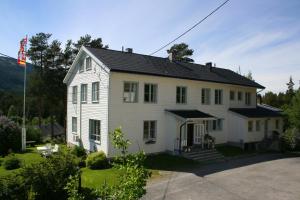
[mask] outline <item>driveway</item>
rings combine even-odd
[[[197,169],[178,172],[171,172],[163,178],[150,182],[147,186],[147,194],[141,199],[146,200],[160,200],[164,199],[181,200],[241,200],[239,199],[248,200],[252,199],[259,200],[300,200],[300,157],[285,157],[273,154],[274,155],[264,155],[228,161],[224,163],[220,163],[202,166]]]

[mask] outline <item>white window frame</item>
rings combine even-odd
[[[157,121],[155,120],[147,120],[143,121],[143,140],[146,141],[156,141],[157,135]],[[147,124],[147,129],[145,129],[145,125]],[[154,132],[152,135],[151,131],[155,131]],[[153,125],[154,123],[154,127],[151,127],[151,125]],[[155,137],[152,137],[153,136]]]
[[[209,88],[202,88],[201,93],[201,103],[204,105],[210,105],[211,97],[211,89]]]
[[[243,92],[242,91],[238,91],[237,97],[238,101],[242,101],[243,99]]]
[[[77,134],[77,117],[72,117],[72,132],[73,134]]]
[[[157,96],[158,90],[158,86],[157,84],[149,83],[145,83],[144,86],[144,103],[157,103]],[[146,86],[148,86],[149,91],[146,91]],[[146,95],[149,95],[148,100],[146,100]]]
[[[280,123],[279,119],[276,119],[275,122],[275,129],[277,129],[278,131],[279,127],[279,123]]]
[[[185,86],[176,86],[176,103],[179,104],[187,104],[187,87]],[[177,92],[179,88],[179,95]],[[179,96],[179,102],[178,99],[178,94]],[[182,91],[184,90],[185,92]]]
[[[256,130],[257,132],[261,130],[261,121],[260,120],[256,120]]]
[[[79,73],[85,72],[84,71],[84,64],[82,60],[81,60],[78,62],[79,66]]]
[[[250,106],[251,104],[251,92],[245,92],[245,105]]]
[[[88,84],[81,84],[81,90],[80,95],[81,93],[80,97],[81,103],[87,103],[87,98],[88,88]],[[86,89],[85,90],[83,89],[85,86]]]
[[[100,143],[101,141],[101,120],[91,119],[89,119],[89,133],[90,139],[96,142]],[[97,122],[98,124],[96,124]],[[98,125],[98,127],[96,126]]]
[[[215,105],[222,105],[223,103],[223,90],[221,89],[215,89]]]
[[[86,71],[88,71],[92,69],[92,61],[91,56],[90,58],[89,56],[85,58],[85,65]]]
[[[72,86],[72,102],[73,104],[77,104],[78,92],[78,86]]]
[[[139,87],[139,83],[137,82],[125,81],[123,84],[123,102],[126,103],[138,103]],[[129,90],[128,92],[126,91],[125,93],[125,85],[128,84],[129,84]],[[132,99],[132,95],[133,93],[135,94],[134,99]],[[128,97],[125,97],[125,94],[128,93]],[[136,91],[133,91],[134,88],[136,88]],[[133,85],[136,85],[136,87],[133,87]],[[127,98],[129,99],[126,99]]]
[[[99,101],[100,85],[100,83],[98,82],[93,82],[92,85],[92,102],[94,103],[98,103]]]
[[[251,120],[249,121],[248,122],[248,132],[253,132],[253,121]]]
[[[236,97],[235,92],[236,91],[230,90],[230,95],[229,93],[230,99],[230,101],[234,101],[235,99],[235,95]]]

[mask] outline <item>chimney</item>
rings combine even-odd
[[[212,62],[208,62],[204,65],[207,67],[209,67],[209,70],[212,71],[212,66],[213,68]]]
[[[126,48],[126,52],[129,53],[133,53],[133,49],[131,48]]]
[[[172,62],[173,60],[173,53],[171,51],[168,56],[169,61]]]

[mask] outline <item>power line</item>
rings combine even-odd
[[[224,2],[210,13],[205,17],[198,22],[187,30],[171,41],[157,50],[150,54],[148,55],[153,55],[158,52],[160,51],[174,42],[189,32],[204,21],[213,14],[226,4],[226,3],[230,1],[231,0],[227,0]]]

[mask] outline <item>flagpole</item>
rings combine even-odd
[[[22,132],[22,151],[25,151],[26,149],[26,78],[27,70],[26,61],[25,59],[24,72],[24,90],[23,95],[24,93],[23,100],[23,115]],[[25,56],[27,52],[26,46],[25,44]],[[27,42],[27,34],[26,36],[26,44]]]

